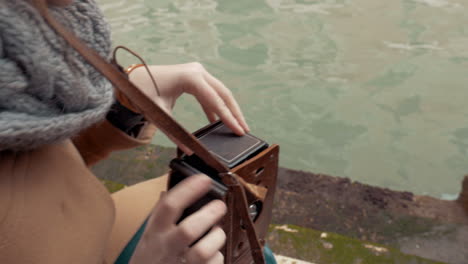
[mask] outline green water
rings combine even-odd
[[[468,95],[468,0],[399,0],[391,1],[357,0],[314,1],[299,0],[98,0],[113,28],[114,44],[124,44],[138,51],[151,63],[168,64],[198,61],[233,90],[255,134],[282,147],[281,166],[348,177],[366,183],[441,197],[450,198],[458,193],[462,176],[468,172],[468,112],[466,100]],[[190,130],[195,130],[207,122],[194,99],[186,97],[176,104],[175,117]],[[158,144],[171,145],[161,134],[153,141]],[[125,56],[124,61],[130,63],[135,61]]]

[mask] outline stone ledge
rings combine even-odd
[[[349,179],[281,168],[279,172],[278,190],[275,202],[273,224],[291,224],[307,228],[340,234],[346,237],[387,245],[408,254],[455,264],[465,264],[468,256],[468,220],[468,180],[465,176],[463,190],[457,201],[446,201],[427,196],[421,196],[406,192],[400,192],[354,182]],[[111,181],[106,184],[117,189],[123,186],[118,184],[129,185],[164,174],[167,170],[167,164],[175,155],[175,149],[151,146],[145,146],[132,150],[113,154],[110,158],[94,167],[93,171],[102,179]],[[301,258],[293,252],[284,252],[283,255]]]

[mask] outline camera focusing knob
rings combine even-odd
[[[255,220],[258,214],[258,208],[256,204],[254,203],[249,206],[249,215],[252,221],[256,221]]]

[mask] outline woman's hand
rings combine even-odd
[[[215,226],[225,214],[227,209],[225,205],[222,201],[216,200],[211,202],[176,225],[177,220],[181,217],[183,210],[191,205],[207,193],[211,187],[211,179],[203,175],[196,175],[185,180],[163,195],[156,205],[148,222],[148,224],[131,260],[129,264],[176,264],[180,263],[195,264],[220,264],[224,263],[224,258],[220,251],[225,242],[226,236],[223,230],[219,227]],[[188,247],[207,232],[212,227],[211,231],[193,246]]]
[[[134,70],[129,76],[131,81],[170,114],[178,97],[185,93],[191,94],[198,100],[210,122],[216,121],[218,117],[230,128],[238,135],[242,135],[250,130],[239,107],[230,90],[220,81],[207,72],[200,63],[187,63],[189,64],[169,65],[161,65],[149,66],[150,70],[154,77],[159,89],[160,95],[159,97],[152,82],[145,68],[141,67]]]

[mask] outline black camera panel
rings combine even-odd
[[[200,140],[200,141],[210,152],[230,169],[231,169],[247,161],[262,151],[268,148],[268,144],[264,141],[248,133],[243,136],[237,136],[221,122],[217,122],[206,127],[193,134]],[[214,180],[210,192],[194,204],[185,210],[181,218],[178,222],[182,221],[184,218],[197,211],[203,206],[215,199],[223,199],[228,189],[222,182],[216,171],[194,154],[189,156],[183,155],[171,161],[170,166],[172,170],[169,185],[170,189],[186,178],[196,174],[205,174]],[[255,204],[257,214],[261,209],[261,204]]]

